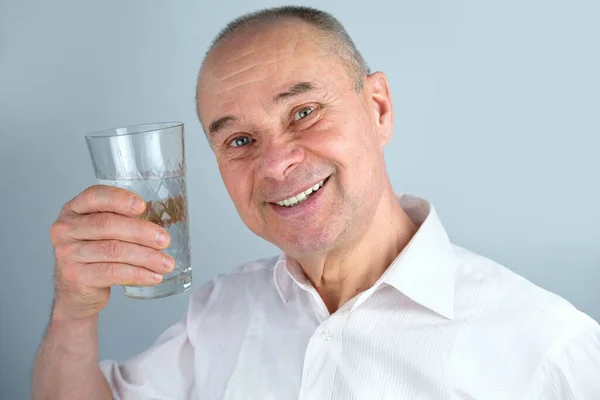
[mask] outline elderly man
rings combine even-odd
[[[97,324],[99,311],[107,304],[111,284],[155,284],[156,276],[172,269],[160,252],[169,244],[159,227],[134,218],[143,211],[143,202],[128,191],[100,186],[90,188],[66,204],[51,232],[56,255],[56,295],[51,320],[34,366],[34,398],[72,399],[486,399],[600,399],[600,326],[564,300],[537,287],[494,262],[450,243],[431,203],[415,197],[395,195],[387,176],[382,150],[393,134],[394,118],[388,82],[383,72],[371,73],[341,24],[328,14],[308,8],[286,7],[261,11],[233,21],[214,41],[202,66],[197,85],[197,109],[227,189],[244,223],[256,234],[282,249],[280,257],[248,263],[207,283],[192,294],[185,318],[170,328],[147,351],[121,364],[98,361]],[[108,245],[118,248],[110,264],[101,264]]]

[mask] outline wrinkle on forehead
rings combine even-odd
[[[302,32],[293,32],[290,34],[282,31],[281,35],[276,35],[275,32],[255,33],[252,38],[242,38],[226,43],[213,49],[209,57],[213,59],[220,67],[226,67],[233,63],[244,62],[248,59],[259,61],[263,59],[265,53],[270,54],[276,54],[291,55],[295,50],[295,46],[299,41]],[[240,51],[245,51],[241,55]],[[294,46],[290,45],[294,42]]]
[[[285,60],[291,57],[287,56],[284,56],[268,62],[266,63],[256,63],[245,68],[239,71],[234,72],[229,75],[219,78],[216,82],[224,82],[241,74],[246,73],[251,73],[251,70],[259,67],[264,68],[280,62]]]
[[[266,67],[292,57],[297,54],[298,48],[303,42],[315,43],[315,32],[313,27],[296,26],[273,26],[263,31],[254,32],[248,37],[235,36],[220,45],[216,46],[208,55],[201,75],[212,78],[216,81],[221,81],[228,77],[233,76],[255,66]]]
[[[266,44],[261,47],[249,51],[243,54],[238,55],[231,59],[224,61],[221,62],[224,64],[230,64],[241,60],[245,58],[272,47],[276,46],[276,44]],[[225,38],[224,41],[226,40]]]
[[[241,70],[233,73],[224,77],[222,77],[218,80],[221,82],[225,81],[238,75],[248,71],[260,65],[261,64],[256,63]]]

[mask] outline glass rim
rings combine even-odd
[[[144,123],[115,127],[91,132],[85,135],[85,139],[96,139],[129,136],[151,133],[163,130],[175,128],[179,126],[184,126],[183,122],[173,121],[167,121],[165,122]],[[126,133],[117,133],[120,129],[127,130],[132,128],[140,128],[138,131]]]

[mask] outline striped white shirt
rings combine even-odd
[[[273,399],[334,400],[357,399],[476,399],[587,400],[600,399],[600,326],[561,298],[538,287],[495,262],[452,244],[430,203],[412,196],[402,196],[399,201],[411,219],[420,226],[418,232],[374,286],[358,295],[333,314],[329,313],[325,305],[298,265],[283,256],[249,263],[202,286],[190,298],[189,310],[181,321],[164,332],[153,346],[138,356],[123,363],[105,361],[100,364],[117,399]]]

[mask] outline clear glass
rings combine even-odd
[[[124,286],[124,294],[130,298],[149,299],[164,297],[183,292],[190,288],[192,283],[192,272],[189,239],[183,123],[167,122],[117,128],[93,133],[85,136],[98,183],[124,188],[132,191],[144,198],[147,204],[146,210],[141,218],[164,227],[171,236],[171,244],[165,251],[175,259],[175,267],[173,271],[165,275],[161,283],[154,286]]]

